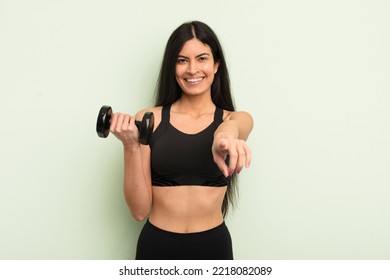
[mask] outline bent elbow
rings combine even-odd
[[[141,222],[145,220],[148,216],[142,215],[135,215],[133,214],[134,219],[139,222]]]
[[[141,222],[148,218],[149,216],[149,211],[143,211],[135,212],[136,211],[132,212],[132,215],[135,220],[139,222]]]

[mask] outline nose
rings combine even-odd
[[[198,64],[194,61],[190,61],[188,64],[188,66],[187,73],[193,75],[197,73],[198,71]]]

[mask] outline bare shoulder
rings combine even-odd
[[[224,115],[223,117],[224,121],[233,120],[243,121],[249,124],[252,124],[253,126],[253,119],[250,113],[243,111],[228,111],[224,110]]]
[[[162,107],[163,106],[157,106],[159,107],[145,108],[143,109],[138,112],[137,111],[136,118],[138,119],[142,119],[143,115],[148,112],[152,112],[155,116],[156,118],[159,115],[161,115]]]
[[[224,117],[223,119],[224,123],[231,123],[235,124],[238,129],[239,133],[239,139],[241,139],[246,140],[251,132],[253,128],[254,125],[252,116],[248,112],[240,111],[238,112],[224,111]]]
[[[152,112],[154,116],[154,128],[155,128],[160,124],[161,120],[162,105],[157,107],[147,108],[143,109],[138,112],[137,112],[136,116],[135,116],[137,120],[142,120],[143,117],[145,113]]]

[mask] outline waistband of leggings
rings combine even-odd
[[[198,232],[184,233],[174,232],[162,229],[154,225],[153,225],[148,218],[144,226],[156,232],[167,235],[176,236],[188,236],[186,237],[193,236],[201,236],[206,235],[213,234],[220,231],[224,231],[227,230],[227,227],[224,220],[220,225],[219,225],[213,228],[206,230]]]

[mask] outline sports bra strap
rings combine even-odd
[[[168,105],[163,106],[161,116],[161,122],[158,128],[155,132],[157,138],[163,132],[170,123],[170,114],[171,104],[170,104]],[[224,112],[222,108],[218,107],[216,107],[214,115],[214,120],[213,124],[215,128],[219,128],[218,127],[223,121],[223,114]]]
[[[172,104],[163,106],[162,112],[162,116],[160,117],[162,117],[161,122],[163,125],[167,125],[165,124],[169,123],[170,119],[170,111],[171,105]]]
[[[214,115],[214,124],[216,128],[223,122],[223,109],[219,107],[217,107]]]

